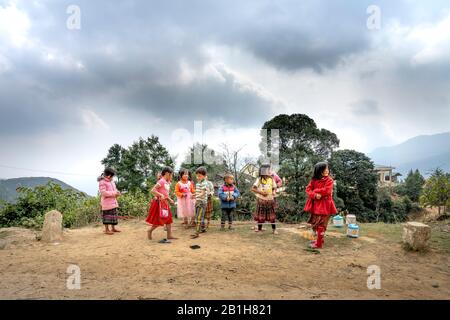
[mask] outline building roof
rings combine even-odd
[[[375,164],[375,168],[373,169],[378,170],[394,170],[395,168],[395,167],[383,165],[379,165]]]

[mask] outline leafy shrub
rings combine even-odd
[[[118,198],[119,206],[119,215],[127,217],[144,217],[148,214],[149,206],[151,199],[150,197],[145,195],[145,193],[139,191],[134,193],[126,193]]]
[[[277,217],[278,221],[286,223],[294,223],[307,220],[309,214],[303,214],[304,203],[299,204],[301,205],[296,204],[293,197],[287,196],[281,196],[277,198],[278,204]]]
[[[219,198],[217,197],[213,197],[213,211],[211,217],[212,221],[213,220],[221,219],[221,202]]]
[[[408,214],[412,211],[413,205],[412,201],[406,196],[401,197],[397,199],[393,199],[388,189],[384,188],[379,188],[377,195],[377,208],[375,212],[375,216],[371,215],[367,222],[377,222],[394,223],[403,222],[408,219]]]
[[[43,223],[45,213],[51,210],[57,210],[63,213],[63,218],[67,220],[64,214],[72,211],[76,208],[80,207],[87,198],[86,194],[70,189],[63,189],[60,185],[51,182],[42,186],[38,186],[34,188],[18,188],[19,196],[15,204],[6,204],[0,211],[0,226],[22,226],[32,228],[40,228]],[[70,226],[70,219],[68,223],[64,222],[65,226]]]
[[[98,222],[101,220],[101,216],[100,197],[91,197],[84,200],[80,205],[73,208],[63,213],[63,223],[65,227],[80,227],[94,222]]]
[[[48,184],[32,188],[20,188],[17,202],[14,204],[7,203],[0,207],[0,227],[19,226],[38,229],[42,227],[45,215],[48,211],[57,210],[63,214],[63,224],[65,228],[76,227],[80,227],[95,222],[101,221],[101,214],[100,197],[89,197],[85,194],[71,189],[63,189],[55,183],[49,182]],[[125,194],[119,197],[119,214],[123,216],[136,217],[141,217],[146,215],[148,210],[149,198],[143,192],[138,192],[133,194]]]

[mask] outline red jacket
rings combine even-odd
[[[330,177],[324,177],[319,180],[312,179],[306,189],[308,199],[305,206],[304,211],[320,215],[332,215],[338,213],[332,198],[333,186],[333,179]],[[316,199],[316,194],[320,194],[322,197],[320,200]]]

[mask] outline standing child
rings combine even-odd
[[[173,169],[167,167],[162,170],[161,174],[161,178],[152,189],[151,192],[155,197],[152,201],[146,221],[151,226],[148,232],[148,239],[152,241],[152,234],[155,229],[160,226],[166,226],[167,230],[167,238],[162,241],[169,244],[171,239],[175,239],[172,234],[172,230],[171,226],[173,221],[172,215],[169,204],[174,204],[174,201],[169,197],[170,185],[173,174]]]
[[[112,235],[117,232],[121,231],[115,228],[118,223],[118,219],[117,208],[119,207],[117,199],[121,194],[117,189],[113,179],[115,172],[112,168],[106,168],[102,174],[98,179],[99,185],[99,191],[101,195],[102,218],[105,229],[104,233],[108,235]],[[109,227],[109,226],[111,226],[111,231]]]
[[[208,179],[208,176],[206,176],[205,179],[207,183],[208,187],[207,193],[208,191],[208,196],[207,205],[205,213],[206,225],[206,229],[210,228],[209,227],[212,214],[214,208],[213,206],[214,186],[212,182]]]
[[[221,217],[221,230],[225,230],[225,221],[228,220],[230,231],[232,228],[233,216],[236,205],[236,201],[239,196],[240,198],[240,193],[238,189],[234,184],[234,176],[231,174],[226,174],[224,177],[224,185],[220,187],[218,191],[218,195],[221,201],[222,216]]]
[[[256,212],[254,217],[258,224],[258,228],[254,231],[261,232],[263,224],[267,221],[272,224],[272,228],[273,234],[277,234],[275,221],[276,221],[275,205],[274,200],[274,195],[276,191],[276,185],[274,180],[271,175],[270,169],[270,165],[262,165],[260,169],[259,177],[258,178],[252,187],[251,191],[254,192],[257,198],[257,205]]]
[[[177,198],[177,217],[183,219],[183,225],[187,228],[189,225],[189,218],[192,224],[195,213],[193,204],[195,191],[193,182],[191,181],[191,177],[190,172],[186,169],[181,169],[179,173],[179,180],[175,187],[175,191]]]
[[[308,198],[304,210],[305,211],[311,213],[308,223],[312,225],[312,229],[317,235],[317,240],[312,243],[311,247],[315,249],[322,249],[324,242],[324,237],[331,215],[338,213],[332,198],[334,180],[329,175],[329,170],[327,162],[320,162],[315,165],[313,178],[307,186],[306,191]]]
[[[283,182],[279,175],[277,174],[273,168],[273,167],[270,163],[270,174],[275,183],[277,188],[275,193],[274,196],[274,205],[276,215],[279,208],[278,197],[279,197],[281,188],[283,184]],[[263,226],[262,230],[265,231],[265,229]],[[254,229],[254,228],[255,227],[251,228]]]
[[[194,239],[199,237],[200,233],[206,232],[204,223],[206,206],[207,206],[208,196],[208,184],[206,180],[207,171],[205,167],[201,167],[196,170],[196,174],[197,182],[195,189],[196,198],[195,213],[195,234],[190,237]]]

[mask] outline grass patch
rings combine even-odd
[[[401,242],[402,238],[403,227],[402,224],[373,223],[363,223],[359,224],[360,228],[360,236],[365,236],[367,237],[381,239],[394,242]]]
[[[364,223],[360,225],[360,235],[384,240],[386,241],[398,243],[402,242],[403,226],[401,223],[397,224],[375,223]],[[445,230],[443,230],[437,226],[431,225],[432,230],[431,233],[431,238],[429,242],[431,247],[431,248],[443,251],[450,254],[450,233]]]
[[[432,230],[432,235],[430,241],[430,242],[431,247],[441,250],[447,253],[450,253],[450,234],[447,232],[440,231],[436,231]]]

